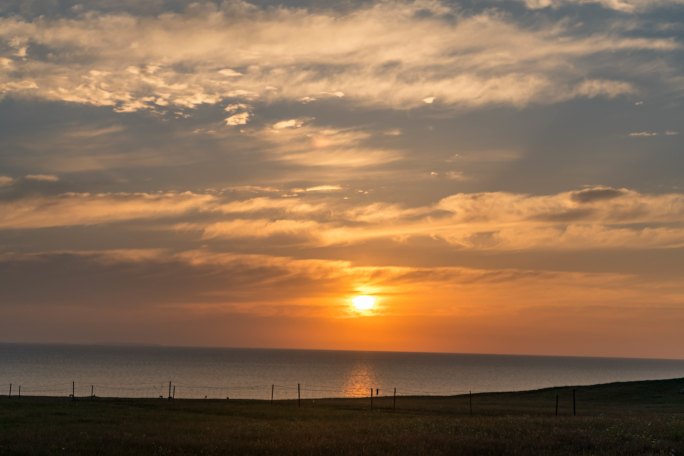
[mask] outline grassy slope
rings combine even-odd
[[[675,380],[619,383],[577,388],[578,417],[572,417],[571,389],[566,388],[517,393],[482,394],[473,396],[474,416],[469,416],[468,397],[398,397],[396,413],[391,411],[391,398],[375,399],[376,410],[370,412],[368,399],[303,400],[301,410],[294,401],[281,401],[271,405],[260,401],[164,400],[83,399],[74,401],[64,398],[0,398],[0,454],[165,454],[398,454],[645,454],[684,455],[684,393],[684,379]],[[560,417],[554,417],[556,392],[560,395]]]

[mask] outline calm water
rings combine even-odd
[[[168,382],[172,380],[176,388],[176,397],[243,398],[268,398],[275,383],[275,398],[296,398],[298,382],[302,384],[302,398],[367,395],[370,387],[380,388],[382,393],[389,393],[395,386],[399,394],[428,394],[441,395],[456,394],[470,390],[474,392],[523,390],[554,386],[603,383],[614,381],[656,379],[684,377],[684,360],[664,360],[449,354],[247,349],[43,345],[0,344],[0,395],[6,395],[12,382],[15,395],[20,384],[24,395],[70,395],[72,381],[76,381],[76,396],[88,396],[92,384],[97,396],[140,397],[155,397],[168,394]]]

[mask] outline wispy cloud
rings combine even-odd
[[[87,225],[133,220],[143,220],[181,214],[198,209],[214,198],[210,195],[193,194],[194,193],[170,193],[154,194],[132,193],[107,194],[73,193],[49,197],[33,196],[17,200],[0,202],[0,228],[9,228],[13,229]]]
[[[251,135],[269,144],[267,149],[275,159],[294,163],[307,167],[336,167],[337,171],[342,173],[344,169],[354,169],[379,165],[393,162],[401,159],[403,155],[399,151],[386,148],[373,147],[367,143],[374,133],[360,129],[341,129],[323,126],[306,125],[300,120],[291,119],[274,124],[279,128],[272,128],[251,132]]]
[[[678,136],[679,132],[671,130],[667,130],[663,132],[651,131],[642,131],[630,132],[629,135],[630,137],[641,138],[646,138],[660,136]]]
[[[666,6],[684,4],[683,0],[522,0],[528,8],[533,9],[552,8],[556,8],[564,6],[589,5],[599,5],[604,8],[618,11],[626,13],[633,13],[639,11]]]
[[[55,182],[59,181],[59,177],[55,175],[47,174],[30,174],[25,176],[25,179],[32,181],[45,182]]]

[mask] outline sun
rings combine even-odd
[[[352,305],[354,309],[359,312],[367,312],[373,310],[375,306],[376,302],[375,297],[367,295],[359,295],[352,298]]]

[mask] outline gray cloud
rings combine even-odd
[[[623,190],[603,187],[598,187],[596,188],[588,188],[573,193],[571,197],[573,201],[581,203],[590,203],[596,201],[608,200],[621,197],[627,193]]]

